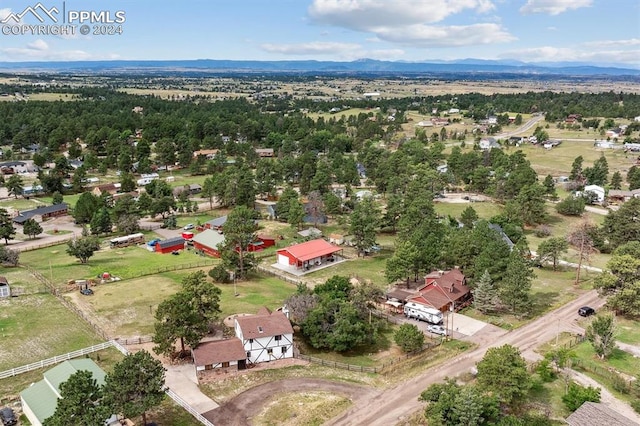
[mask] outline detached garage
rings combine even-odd
[[[183,250],[184,248],[185,242],[184,238],[180,236],[181,237],[176,237],[169,239],[157,242],[155,246],[155,251],[161,253],[170,253],[177,250]]]
[[[333,254],[341,251],[342,249],[322,239],[317,239],[311,241],[291,246],[277,251],[277,264],[282,266],[289,267],[293,266],[297,269],[308,269],[313,266],[318,266],[325,262],[334,260]]]

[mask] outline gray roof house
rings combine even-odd
[[[13,222],[19,224],[23,224],[27,220],[31,218],[45,220],[49,218],[54,217],[65,215],[68,213],[68,205],[64,203],[41,207],[31,210],[20,212],[17,216],[13,218]]]
[[[581,406],[568,417],[565,421],[569,426],[600,426],[604,425],[609,426],[636,426],[639,424],[613,410],[603,403],[585,402]]]
[[[205,227],[205,228],[214,229],[221,229],[226,222],[227,221],[227,217],[226,215],[221,217],[210,220],[204,223]]]

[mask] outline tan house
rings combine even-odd
[[[103,195],[104,194],[113,195],[117,193],[119,189],[120,185],[120,184],[109,183],[107,184],[99,185],[93,188],[92,192],[95,196],[99,197]]]

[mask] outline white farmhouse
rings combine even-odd
[[[289,320],[284,313],[278,311],[271,313],[268,309],[264,308],[254,315],[235,318],[235,333],[242,343],[246,352],[246,356],[249,363],[257,363],[293,357],[293,329]]]
[[[603,187],[596,185],[586,185],[584,189],[583,193],[591,192],[595,194],[596,195],[596,199],[598,203],[602,203],[605,199],[605,190]]]

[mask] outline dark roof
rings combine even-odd
[[[246,359],[246,353],[241,341],[237,338],[232,338],[227,340],[211,341],[202,343],[192,350],[195,365],[200,366],[213,365],[225,362],[237,361]]]
[[[397,288],[393,288],[392,290],[386,293],[387,300],[388,299],[396,299],[400,301],[405,301],[409,299],[410,297],[415,295],[415,291],[408,290]]]
[[[513,242],[506,234],[500,225],[491,223],[488,224],[489,228],[497,232],[500,236],[503,241],[508,245],[510,250],[512,250],[515,244]]]
[[[13,222],[21,224],[25,222],[28,219],[34,217],[32,216],[49,214],[62,211],[68,211],[68,206],[65,202],[60,204],[52,205],[43,207],[39,207],[35,209],[21,212],[19,215],[13,218]]]
[[[225,224],[227,220],[227,216],[226,215],[224,216],[207,221],[207,222],[204,223],[208,225],[212,228],[216,228],[221,227]]]
[[[604,404],[591,402],[585,402],[565,420],[568,425],[573,426],[600,426],[604,425],[611,426],[636,426],[637,423],[613,410]]]
[[[180,236],[181,237],[176,237],[161,241],[160,240],[157,244],[161,247],[159,248],[164,248],[173,247],[179,245],[184,245],[185,240],[184,239],[184,238]]]
[[[0,284],[8,285],[8,281],[6,277],[2,276],[0,276]]]
[[[278,311],[270,314],[245,316],[236,318],[244,339],[255,339],[272,336],[288,334],[293,334],[293,329],[289,320],[282,312]]]
[[[449,271],[434,271],[426,276],[426,282],[430,283],[419,290],[420,295],[437,309],[441,310],[449,304],[465,297],[470,293],[470,289],[464,284],[466,278],[459,269],[453,269]]]

